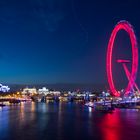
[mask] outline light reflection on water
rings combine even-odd
[[[39,140],[39,139],[43,140],[47,139],[48,140],[83,140],[87,139],[88,140],[92,139],[96,140],[137,140],[140,136],[139,130],[140,130],[140,110],[132,110],[120,109],[122,110],[117,109],[112,113],[108,113],[94,112],[93,108],[88,108],[80,104],[70,103],[48,103],[50,102],[44,103],[37,103],[31,102],[33,103],[23,103],[20,105],[7,106],[0,109],[0,140],[26,140],[30,139],[35,140]]]
[[[103,134],[103,139],[106,140],[120,140],[120,132],[121,134],[120,130],[121,131],[120,127],[121,125],[120,118],[119,114],[120,116],[120,110],[115,111],[113,114],[108,114],[104,115],[100,123],[101,127],[100,125],[102,136]]]
[[[132,140],[136,140],[140,137],[139,130],[138,130],[140,127],[140,112],[136,109],[121,109],[123,110],[116,109],[114,113],[110,114],[108,114],[104,115],[100,123],[101,132],[104,140],[125,140],[123,139]]]

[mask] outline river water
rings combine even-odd
[[[134,109],[117,109],[112,113],[106,113],[96,112],[91,108],[86,107],[78,103],[35,103],[23,103],[20,105],[7,106],[0,110],[0,140],[136,140],[140,139],[140,110]]]

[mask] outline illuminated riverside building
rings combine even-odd
[[[42,89],[38,89],[38,94],[45,94],[46,95],[51,94],[57,96],[58,96],[62,93],[59,91],[51,91],[45,87],[40,88]]]
[[[30,88],[26,87],[26,89],[25,87],[21,93],[24,95],[29,95],[42,94],[46,95],[50,94],[53,95],[58,96],[62,93],[59,91],[51,91],[45,87],[43,87],[37,90],[36,88]]]
[[[52,94],[56,96],[58,96],[62,93],[59,91],[50,91],[50,94]]]
[[[45,95],[50,94],[49,89],[45,88],[47,87],[43,87],[40,89],[38,89],[38,94],[44,94]]]
[[[23,89],[22,94],[25,95],[32,95],[37,94],[37,89],[35,88],[29,88],[27,87]]]
[[[10,88],[7,86],[3,86],[5,85],[0,84],[0,92],[9,92]]]

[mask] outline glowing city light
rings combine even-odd
[[[3,86],[5,85],[0,84],[0,92],[9,92],[10,88],[7,86]]]

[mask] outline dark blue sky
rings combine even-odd
[[[106,75],[105,63],[107,46],[110,35],[113,28],[118,21],[124,19],[129,21],[134,27],[138,40],[140,39],[140,8],[139,9],[140,2],[135,0],[0,0],[0,66],[0,82],[9,83],[15,83],[19,84],[26,83],[32,84],[47,83],[89,83],[102,84],[106,85],[107,80]],[[116,44],[120,46],[128,46],[129,42],[128,36],[122,32]],[[121,51],[127,53],[127,51],[123,47]],[[119,54],[119,50],[115,54]],[[128,55],[131,55],[128,50]],[[140,76],[139,72],[137,76]]]

